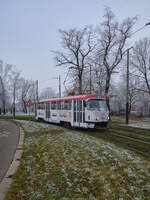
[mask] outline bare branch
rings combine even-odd
[[[124,49],[128,38],[130,37],[132,28],[135,23],[136,19],[135,17],[133,18],[128,18],[124,20],[121,24],[115,19],[115,15],[113,13],[110,8],[106,7],[105,9],[104,22],[100,25],[102,25],[102,30],[99,32],[100,38],[99,42],[100,40],[99,52],[104,52],[100,56],[103,61],[103,65],[105,66],[107,74],[106,81],[106,85],[105,92],[106,96],[108,94],[110,85],[111,77],[112,74],[116,68],[121,62],[124,54]]]
[[[94,38],[93,35],[94,33],[92,27],[85,27],[85,28],[77,30],[76,28],[72,29],[71,29],[68,31],[60,30],[61,37],[62,41],[62,45],[65,51],[66,52],[53,52],[55,55],[55,59],[57,66],[64,66],[64,65],[68,67],[73,66],[77,71],[79,82],[79,93],[82,93],[82,77],[83,71],[88,65],[88,60],[90,56],[96,47],[96,43]]]

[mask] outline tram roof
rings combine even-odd
[[[51,102],[58,101],[73,100],[77,100],[92,99],[106,99],[106,96],[102,95],[94,94],[85,94],[81,95],[78,95],[65,97],[57,98],[45,99],[39,100],[39,103]]]

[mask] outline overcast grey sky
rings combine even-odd
[[[58,89],[57,80],[51,78],[60,75],[62,76],[62,83],[65,76],[60,67],[55,68],[54,56],[51,52],[51,50],[60,50],[60,36],[58,32],[59,29],[67,30],[74,27],[82,28],[83,26],[91,24],[95,26],[99,24],[103,21],[104,6],[109,6],[120,21],[128,17],[138,16],[138,21],[134,28],[135,31],[146,23],[150,21],[150,0],[0,0],[0,57],[3,61],[14,65],[22,72],[22,76],[28,79],[39,80],[40,85],[40,89],[47,87],[52,87],[57,90]],[[132,39],[134,41],[146,36],[150,36],[150,27],[147,27],[133,36]],[[44,80],[51,79],[48,81]]]

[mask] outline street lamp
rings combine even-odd
[[[128,103],[129,97],[129,50],[134,47],[131,47],[126,50],[127,52],[127,70],[126,85],[126,124],[130,123],[129,122],[129,101]],[[133,35],[144,28],[146,26],[150,25],[150,22],[147,23],[143,26],[131,34],[131,37]]]

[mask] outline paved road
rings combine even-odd
[[[19,140],[19,128],[13,122],[4,120],[0,120],[0,184],[9,167],[13,159],[14,154]]]

